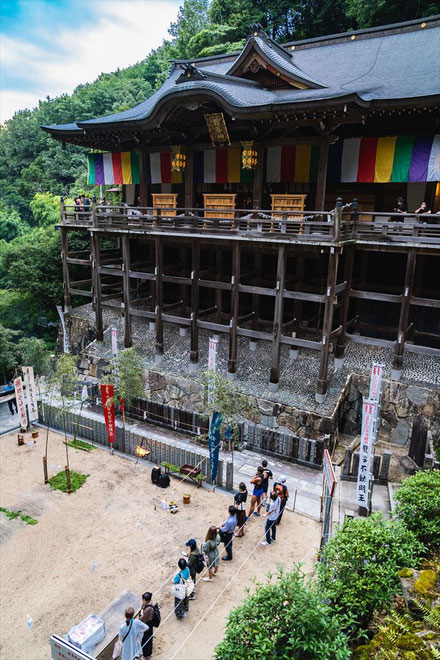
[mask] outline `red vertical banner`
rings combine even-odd
[[[288,146],[283,146],[281,154],[281,170],[280,181],[286,183],[295,181],[295,167],[296,145],[290,145]]]
[[[163,183],[171,183],[171,152],[160,152],[160,159],[161,181]]]
[[[378,138],[369,137],[367,138],[362,138],[360,143],[358,167],[357,182],[374,182],[374,178],[376,157]]]
[[[101,393],[105,420],[108,436],[109,443],[114,443],[115,439],[115,409],[113,401],[110,405],[106,405],[109,399],[113,400],[114,396],[114,385],[101,385]]]
[[[216,183],[228,183],[228,150],[224,149],[217,149],[215,153],[216,159]]]

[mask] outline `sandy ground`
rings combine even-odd
[[[2,660],[46,660],[50,657],[49,638],[52,633],[63,634],[91,612],[98,614],[126,588],[139,595],[146,590],[157,592],[152,600],[160,602],[163,621],[174,607],[169,585],[181,552],[189,537],[204,539],[208,526],[221,522],[232,499],[230,495],[197,488],[172,478],[171,486],[165,491],[150,484],[150,464],[141,462],[135,467],[134,462],[99,449],[89,453],[70,449],[70,468],[90,475],[85,485],[74,494],[68,495],[44,486],[42,462],[45,433],[42,429],[35,448],[17,447],[15,433],[0,438],[0,506],[20,510],[39,519],[38,525],[29,526],[20,520],[9,520],[0,512],[1,563],[0,568],[0,656]],[[262,580],[268,571],[302,561],[306,570],[312,569],[319,540],[319,523],[286,511],[279,533],[277,544],[269,548],[258,545],[263,533],[263,519],[254,518],[248,526],[245,537],[234,541],[234,561],[222,562],[215,582],[198,584],[197,600],[191,601],[188,619],[177,620],[173,613],[155,636],[154,657],[165,660],[208,660],[222,637],[227,613],[241,601],[254,576]],[[53,475],[65,462],[65,451],[61,436],[51,432],[48,461],[50,471]],[[180,512],[174,516],[159,507],[162,497],[182,502],[182,492],[191,492],[192,497],[190,506],[180,505]],[[33,627],[28,631],[26,627],[27,612],[33,619]],[[198,627],[186,641],[194,626],[199,623]],[[92,562],[97,562],[96,570],[92,570]]]

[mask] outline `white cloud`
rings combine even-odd
[[[16,72],[16,77],[21,82],[15,86],[11,83],[3,90],[1,106],[1,121],[8,119],[17,110],[38,105],[38,100],[64,93],[71,93],[78,84],[92,81],[102,72],[109,72],[135,63],[145,58],[150,51],[160,45],[167,34],[170,23],[176,19],[179,6],[178,0],[126,0],[122,2],[94,2],[94,10],[99,9],[99,18],[88,25],[84,24],[78,29],[63,29],[53,36],[51,51],[29,42],[4,36],[1,41],[2,70],[12,78],[10,71]],[[29,90],[25,89],[24,80],[29,81]]]

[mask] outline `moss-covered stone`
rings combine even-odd
[[[417,594],[426,598],[430,596],[434,592],[437,579],[437,575],[435,571],[431,569],[428,569],[420,571],[418,579],[414,582],[414,588]]]
[[[413,574],[411,569],[409,568],[401,568],[398,573],[401,578],[411,578]]]

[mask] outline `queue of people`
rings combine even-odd
[[[228,507],[228,516],[218,525],[209,526],[204,542],[198,547],[196,539],[190,538],[185,544],[186,549],[177,563],[177,571],[172,579],[172,593],[174,597],[174,612],[177,619],[185,619],[189,611],[189,601],[196,599],[196,589],[197,575],[203,572],[202,581],[213,582],[218,572],[220,561],[219,545],[223,544],[225,553],[220,559],[230,562],[233,558],[233,539],[242,537],[246,526],[252,516],[265,517],[264,535],[266,539],[259,544],[267,547],[276,542],[277,527],[280,523],[289,495],[285,476],[280,476],[270,489],[270,482],[273,475],[265,459],[251,480],[253,488],[248,515],[246,515],[246,505],[248,494],[246,484],[242,481],[234,498],[234,503]],[[152,605],[152,592],[145,592],[142,597],[142,604],[139,619],[134,619],[134,611],[131,607],[125,611],[125,622],[121,627],[113,656],[128,660],[138,657],[142,660],[150,658],[153,652],[154,627],[160,625],[160,612],[158,604]],[[259,511],[265,507],[265,514]]]

